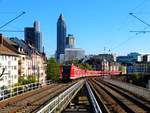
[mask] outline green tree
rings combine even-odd
[[[47,77],[46,75],[47,80],[59,80],[60,74],[60,67],[58,63],[57,65],[56,59],[52,57],[47,61]]]
[[[26,78],[23,77],[25,76],[20,76],[18,82],[19,85],[23,85],[37,82],[36,77],[36,75],[31,75]]]
[[[86,63],[85,66],[85,68],[89,70],[93,70],[92,66]]]
[[[92,66],[87,63],[83,64],[78,64],[81,69],[93,70],[91,69],[93,69]]]

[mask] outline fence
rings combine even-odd
[[[48,85],[52,83],[50,80],[46,80],[48,81],[43,82],[43,84],[42,84],[38,82],[25,85],[12,87],[10,88],[4,89],[0,89],[0,100],[3,100],[9,98],[13,96],[15,96],[19,94],[25,93],[25,92],[33,90],[41,87],[45,85]]]
[[[57,113],[55,112],[60,113],[65,107],[66,109],[66,107],[69,103],[75,96],[79,90],[83,87],[85,81],[83,80],[80,81],[68,89],[57,97],[44,107],[36,113]]]

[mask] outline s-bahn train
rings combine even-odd
[[[60,79],[63,81],[68,81],[72,79],[75,79],[83,77],[94,76],[109,75],[118,75],[122,72],[118,71],[100,71],[88,70],[82,69],[76,66],[72,65],[64,65],[60,67],[61,72],[60,75]]]

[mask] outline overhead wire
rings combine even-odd
[[[1,29],[6,26],[10,23],[12,22],[23,15],[24,14],[26,13],[24,12],[21,13],[21,14],[14,18],[9,21],[1,26],[0,25],[0,29]]]
[[[23,11],[21,12],[0,12],[0,14],[2,13],[11,14],[15,14],[13,13],[17,14],[15,13],[21,13],[21,14],[25,12]],[[9,23],[7,22],[8,23],[9,25],[9,28],[14,29],[14,28],[17,29],[21,29],[17,27],[12,25],[12,24],[9,24],[10,23],[10,20]],[[0,20],[0,21],[2,25],[6,24],[6,21],[5,21],[1,19]],[[17,31],[19,30],[15,30],[13,31]],[[3,28],[1,31],[2,33]],[[6,31],[5,29],[4,31]],[[19,18],[19,17],[18,16],[18,18]]]
[[[117,49],[128,42],[134,38],[135,37],[128,37],[128,38],[120,43],[116,46],[111,49],[111,51],[113,51]],[[143,1],[139,3],[136,7],[131,10],[134,11],[137,9],[147,1],[145,0],[143,0]],[[145,29],[147,29],[146,27]],[[137,35],[137,34],[136,33],[136,35]]]
[[[0,12],[0,14],[15,14],[19,12],[17,12]]]
[[[134,8],[131,10],[133,11],[137,9],[141,6],[147,1],[145,0],[142,1]]]
[[[133,38],[129,37],[128,38],[120,43],[116,46],[111,49],[111,51],[113,51],[117,49],[121,46],[125,44]]]

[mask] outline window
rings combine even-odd
[[[11,84],[11,80],[9,80],[8,82],[9,86]]]
[[[25,60],[24,56],[22,59],[23,60]]]
[[[10,66],[11,65],[11,61],[8,61],[8,65]]]
[[[16,66],[14,66],[14,70],[16,70]]]
[[[8,78],[11,78],[10,74],[9,73]]]
[[[17,75],[16,76],[15,74],[14,79],[17,79]]]
[[[2,54],[2,60],[4,60],[4,56]]]
[[[5,80],[7,80],[7,76],[5,76]]]

